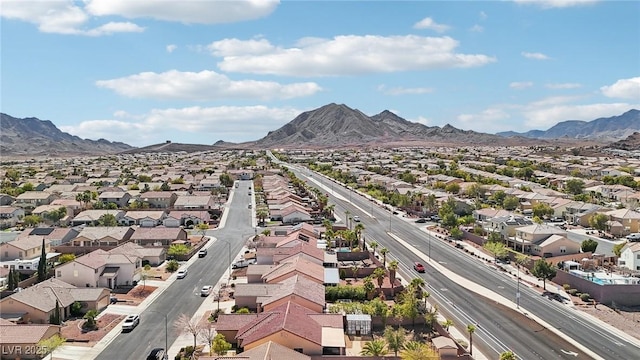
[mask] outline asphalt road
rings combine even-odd
[[[513,350],[520,359],[586,359],[591,358],[553,333],[530,321],[526,317],[497,305],[492,301],[461,287],[429,267],[427,262],[428,273],[422,276],[430,286],[429,291],[440,306],[466,334],[466,324],[479,324],[474,337],[474,344],[479,346],[489,358],[497,358],[502,351]],[[365,227],[364,236],[369,241],[374,239],[388,249],[390,255],[401,263],[401,274],[413,279],[417,274],[410,268],[417,256],[389,236],[389,231],[426,254],[431,253],[431,257],[441,265],[481,286],[491,290],[515,302],[517,281],[507,275],[459,250],[444,241],[433,237],[420,230],[417,225],[395,215],[362,196],[344,188],[319,175],[313,175],[312,181],[320,181],[328,190],[330,202],[336,204],[337,216],[343,218],[346,209],[353,215],[358,215]],[[612,360],[640,359],[640,348],[611,332],[592,323],[578,311],[542,296],[528,287],[520,285],[520,306],[530,314],[534,314],[604,359]],[[311,173],[304,171],[295,171],[297,176],[304,179]],[[341,195],[346,201],[331,195],[333,191]]]
[[[168,348],[175,341],[179,333],[173,325],[181,314],[186,314],[191,318],[205,300],[211,301],[212,297],[200,297],[200,290],[203,285],[215,285],[230,265],[229,258],[234,258],[242,249],[247,239],[255,234],[251,212],[247,207],[251,202],[251,197],[247,195],[252,181],[240,181],[232,200],[228,205],[228,215],[225,226],[221,229],[209,230],[207,234],[219,239],[210,246],[206,257],[198,259],[188,267],[188,275],[183,279],[177,280],[142,313],[140,323],[132,332],[119,334],[96,359],[102,360],[125,359],[145,359],[151,349],[159,347],[165,348],[165,320],[166,322]]]

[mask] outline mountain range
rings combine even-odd
[[[620,115],[606,118],[600,118],[590,121],[570,120],[561,122],[546,130],[532,130],[522,133],[510,131],[497,133],[497,135],[506,137],[519,136],[528,138],[547,139],[570,138],[595,140],[605,142],[610,142],[620,140],[625,138],[640,130],[640,110],[632,109]]]
[[[344,147],[355,146],[406,143],[471,144],[486,145],[494,143],[499,140],[504,143],[505,139],[494,135],[458,129],[448,124],[442,127],[435,126],[431,127],[418,123],[408,121],[387,110],[370,117],[359,111],[342,104],[336,104],[332,103],[311,111],[304,112],[277,130],[269,132],[265,137],[255,142],[256,147],[295,147],[299,146],[320,147]]]
[[[302,113],[279,129],[270,132],[263,138],[255,141],[238,144],[219,141],[212,145],[184,144],[169,142],[138,148],[119,142],[111,142],[103,139],[95,140],[82,139],[59,130],[52,122],[35,118],[18,119],[6,114],[0,114],[0,154],[17,156],[57,156],[114,153],[200,151],[228,148],[292,148],[299,147],[322,148],[334,148],[360,146],[414,146],[437,145],[526,145],[543,144],[552,139],[559,139],[564,142],[587,140],[614,142],[630,136],[630,141],[620,143],[623,148],[634,147],[636,137],[633,133],[640,130],[640,111],[634,109],[618,116],[597,119],[589,122],[572,120],[559,123],[547,130],[533,130],[525,133],[503,132],[496,135],[458,129],[448,124],[442,127],[426,125],[408,121],[388,110],[372,116],[368,116],[343,104],[332,103],[313,110]]]
[[[0,112],[0,154],[18,156],[60,156],[92,154],[116,153],[133,148],[132,146],[119,142],[111,142],[104,139],[95,140],[83,139],[69,134],[58,129],[51,121],[34,118],[26,118],[20,119]]]

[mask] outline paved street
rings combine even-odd
[[[573,345],[563,340],[553,332],[534,323],[526,327],[526,318],[496,307],[494,301],[481,297],[458,285],[446,277],[432,271],[424,275],[434,298],[445,312],[452,314],[455,323],[457,317],[465,323],[457,326],[466,327],[467,322],[481,324],[474,339],[489,358],[496,358],[501,351],[511,349],[522,359],[541,359],[560,358],[571,359],[590,358],[585,352],[591,350],[597,359],[634,359],[640,352],[637,342],[629,342],[617,332],[598,326],[574,309],[549,300],[538,293],[524,286],[520,286],[521,296],[520,305],[523,310],[542,319],[558,332],[562,332],[577,342]],[[319,175],[307,179],[313,182],[322,182],[324,191],[330,193],[330,201],[336,204],[337,215],[344,218],[344,211],[349,210],[351,214],[360,216],[366,228],[364,234],[368,241],[375,240],[390,250],[391,257],[399,260],[407,273],[412,271],[409,267],[417,256],[385,233],[390,232],[417,248],[424,254],[431,252],[432,258],[444,267],[481,287],[489,289],[507,299],[515,301],[516,285],[515,280],[442,241],[426,234],[416,226],[374,204],[360,195],[342,188]],[[296,171],[296,175],[302,177],[309,172]],[[578,353],[577,358],[572,353]]]

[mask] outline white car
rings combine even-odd
[[[352,218],[354,222],[359,222],[361,221],[359,217],[360,216],[355,215],[357,216],[353,216],[353,218]]]
[[[181,279],[185,278],[188,272],[187,269],[181,269],[177,271],[177,279]]]
[[[125,331],[130,331],[134,329],[139,323],[140,319],[140,316],[136,314],[132,314],[134,315],[128,315],[125,319],[122,325],[122,329]]]
[[[201,296],[204,297],[205,297],[211,294],[213,287],[210,285],[206,285],[202,287],[201,292]]]

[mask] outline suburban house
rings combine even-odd
[[[481,209],[473,210],[472,214],[476,222],[485,222],[490,219],[495,218],[499,218],[512,215],[512,212],[502,209],[486,208]]]
[[[560,235],[551,235],[549,237],[535,241],[531,245],[531,254],[536,256],[545,257],[552,257],[564,255],[581,253],[581,246],[580,244]]]
[[[42,252],[42,246],[44,238],[41,236],[30,235],[23,237],[19,237],[12,241],[0,244],[0,261],[34,259],[41,257]],[[49,253],[51,250],[51,242],[45,240],[44,243],[45,249],[45,253]]]
[[[125,212],[121,210],[111,209],[100,209],[96,210],[92,209],[83,211],[76,215],[71,221],[71,226],[86,225],[90,225],[95,226],[99,224],[99,220],[101,216],[109,214],[115,217],[116,221],[120,221],[124,216]]]
[[[640,212],[628,209],[623,208],[606,212],[605,213],[609,218],[611,222],[616,222],[620,223],[622,227],[621,232],[615,234],[610,228],[610,232],[614,235],[627,235],[630,233],[635,233],[640,232]]]
[[[163,246],[168,247],[175,241],[188,241],[188,233],[182,228],[157,227],[149,228],[137,227],[129,240],[134,243],[143,246]]]
[[[507,216],[500,216],[491,218],[485,221],[484,230],[491,232],[497,232],[501,234],[502,239],[506,239],[510,237],[515,237],[517,228],[526,226],[533,225],[533,221],[527,218],[521,216],[513,215],[509,215]]]
[[[625,268],[634,271],[640,271],[640,242],[628,242],[623,248],[620,256],[618,259],[618,267]]]
[[[21,219],[25,216],[25,212],[22,208],[10,206],[0,206],[0,229],[4,229],[16,226]]]
[[[331,314],[317,313],[301,305],[289,301],[274,308],[270,311],[256,314],[221,314],[218,319],[216,330],[225,336],[226,341],[236,345],[241,349],[247,351],[271,341],[306,355],[344,355],[346,346],[344,336],[343,314]]]
[[[0,193],[0,206],[4,206],[11,205],[15,200],[16,199],[12,196],[6,194]]]
[[[80,232],[74,228],[45,227],[36,227],[38,228],[26,229],[17,237],[22,238],[29,236],[38,236],[45,239],[49,243],[51,247],[53,247],[69,243],[73,239],[77,237]]]
[[[279,210],[270,210],[270,214],[271,220],[277,221],[281,221],[286,224],[296,224],[301,222],[310,221],[311,217],[307,209],[299,205],[291,204],[286,207]]]
[[[295,275],[278,283],[270,284],[258,283],[248,284],[237,284],[234,293],[237,308],[245,307],[258,312],[269,311],[285,302],[290,301],[294,302],[318,313],[322,313],[325,307],[325,288],[324,286],[299,275]]]
[[[60,333],[60,325],[40,324],[17,324],[0,317],[0,354],[2,354],[2,359],[12,360],[25,359],[41,359],[42,354],[38,353],[38,343]]]
[[[79,257],[69,262],[56,267],[55,272],[56,278],[78,287],[103,287],[112,289],[120,285],[128,286],[139,280],[142,266],[142,258],[136,253],[130,253],[124,254],[120,251],[106,251],[99,249],[87,254]]]
[[[176,193],[167,191],[149,191],[140,194],[138,199],[144,203],[148,203],[151,208],[165,208],[163,209],[172,208],[177,198],[178,197]]]
[[[110,290],[103,288],[93,288],[77,287],[58,279],[52,278],[22,290],[0,300],[0,306],[3,318],[15,320],[20,323],[34,323],[45,324],[49,323],[50,316],[54,314],[57,302],[61,312],[60,314],[62,319],[67,319],[70,315],[70,306],[77,301],[83,305],[83,311],[94,310],[100,310],[106,307],[109,303],[109,298]]]
[[[295,275],[299,275],[319,284],[324,284],[324,269],[322,265],[311,261],[305,258],[303,254],[298,254],[298,255],[283,262],[277,265],[262,275],[262,281],[265,283],[277,283]]]
[[[86,227],[82,229],[76,238],[72,240],[72,245],[80,247],[115,247],[129,241],[134,232],[134,229],[130,227],[102,227]]]
[[[123,191],[105,191],[98,195],[98,200],[106,204],[111,203],[117,204],[118,208],[122,208],[127,207],[131,199],[131,195],[127,192]]]
[[[208,211],[202,210],[174,210],[169,213],[166,218],[162,222],[165,227],[176,227],[183,226],[187,228],[194,227],[202,223],[209,224],[211,220],[211,216]]]
[[[109,251],[111,254],[134,255],[138,257],[142,260],[142,265],[148,264],[152,266],[157,266],[166,260],[167,254],[167,250],[163,247],[145,247],[129,242],[121,245]]]
[[[566,238],[567,232],[557,227],[541,224],[535,224],[517,228],[515,238],[509,238],[508,245],[516,249],[521,248],[521,252],[531,254],[531,248],[534,244],[538,244],[545,240],[553,235],[559,235]]]
[[[41,205],[47,205],[51,203],[56,197],[52,193],[39,191],[27,191],[17,196],[15,201],[12,205],[23,209],[28,212],[32,210]]]
[[[119,222],[120,225],[127,226],[138,225],[142,227],[154,227],[160,225],[167,215],[165,211],[128,211]]]
[[[215,208],[215,201],[213,196],[207,195],[179,195],[174,204],[174,208],[180,210],[207,210]]]
[[[257,360],[276,359],[299,360],[311,360],[310,356],[298,352],[290,348],[281,345],[276,342],[269,341],[236,355],[221,355],[223,356],[215,355],[211,356],[203,355],[199,356],[199,360]]]

